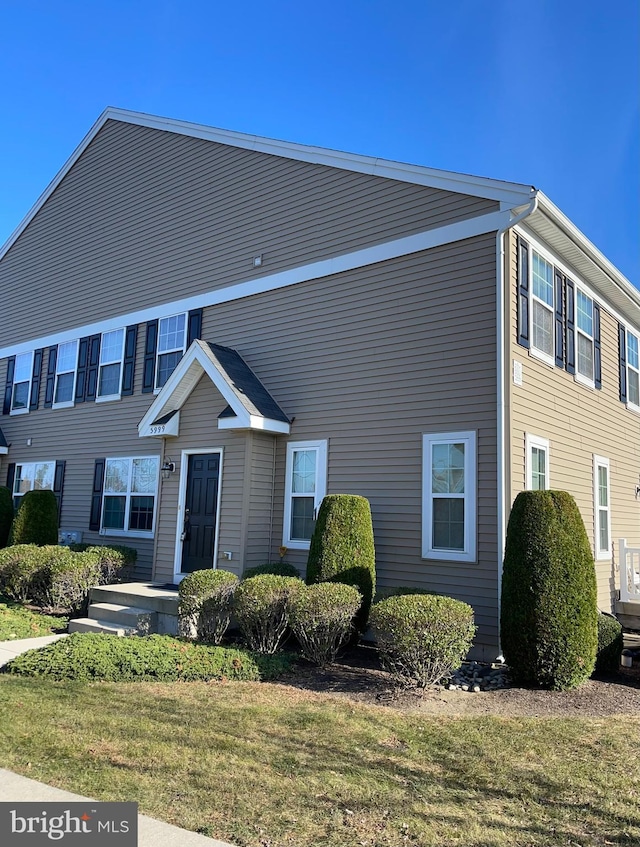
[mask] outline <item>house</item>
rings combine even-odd
[[[614,610],[621,579],[615,539],[640,547],[640,359],[640,294],[540,190],[521,185],[282,142],[111,108],[103,114],[0,252],[3,323],[0,338],[0,385],[5,387],[0,440],[0,483],[11,487],[16,501],[31,488],[52,488],[59,498],[62,540],[126,544],[138,548],[137,580],[170,585],[197,567],[223,567],[235,571],[276,558],[284,545],[287,559],[304,570],[315,511],[325,493],[358,493],[368,498],[373,511],[379,586],[409,585],[447,594],[472,603],[478,624],[477,653],[492,659],[497,651],[502,549],[510,504],[523,488],[565,488],[576,497],[593,544],[601,609]]]

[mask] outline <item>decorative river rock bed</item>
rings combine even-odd
[[[473,692],[490,691],[509,687],[508,670],[505,665],[495,664],[489,665],[476,662],[469,662],[464,664],[452,674],[446,688],[453,691],[457,690]]]

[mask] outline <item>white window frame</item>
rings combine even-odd
[[[58,345],[56,359],[56,368],[54,384],[53,399],[52,408],[66,408],[74,406],[75,402],[75,395],[77,378],[78,362],[78,347],[79,341],[77,340],[62,343]],[[59,377],[73,372],[71,399],[67,401],[56,402],[55,398],[57,394]],[[59,370],[60,360],[60,348],[69,345],[75,345],[74,362],[73,370],[69,369],[63,371]]]
[[[549,257],[532,245],[529,251],[530,255],[529,262],[530,295],[529,322],[530,351],[532,355],[550,365],[555,367],[555,287],[554,264]],[[534,303],[538,303],[543,308],[549,312],[551,317],[551,329],[552,353],[550,354],[534,345],[534,328],[533,324],[534,316]],[[534,254],[551,267],[552,279],[552,304],[550,305],[534,294],[533,260]]]
[[[158,382],[160,358],[165,355],[178,352],[184,353],[186,349],[186,343],[188,331],[188,312],[181,312],[161,318],[158,320],[158,332],[156,348],[155,374],[154,379],[154,392],[159,392],[163,386],[159,385]],[[183,333],[182,346],[177,346],[161,350],[161,329],[163,322],[167,322],[173,319],[181,317],[184,317],[184,328]]]
[[[16,355],[14,366],[14,377],[11,390],[11,396],[10,415],[21,415],[29,413],[30,400],[33,375],[33,370],[34,352],[32,351]],[[27,383],[27,402],[25,408],[14,408],[16,386]],[[27,380],[22,379],[18,380],[16,379],[18,364],[18,360],[29,361],[28,371],[29,375]]]
[[[610,466],[609,459],[594,454],[593,459],[593,481],[594,503],[594,548],[596,560],[611,560],[612,556],[611,523],[611,489]],[[599,500],[599,468],[605,468],[607,475],[607,507],[601,506]],[[607,531],[608,545],[605,549],[600,547],[600,523],[599,519],[601,511],[606,511],[607,517]]]
[[[595,320],[594,309],[596,304],[594,298],[590,295],[580,286],[575,286],[575,348],[574,352],[575,370],[575,380],[591,388],[595,388],[595,341],[593,330]],[[579,359],[578,342],[579,336],[582,336],[591,342],[592,356],[592,367],[591,376],[580,373],[579,368]],[[579,327],[579,313],[578,304],[579,294],[588,299],[591,303],[592,314],[591,318],[592,324],[592,331],[591,335]]]
[[[50,476],[51,478],[51,486],[37,490],[53,490],[55,483],[55,475],[56,461],[44,460],[46,461],[16,463],[12,495],[16,509],[26,491],[18,492],[17,488],[23,477],[25,467],[34,469],[31,475],[29,491],[34,490],[35,486],[35,480],[38,467],[46,466],[50,466],[51,470]]]
[[[640,335],[635,332],[631,332],[627,326],[626,329],[626,348],[625,353],[627,388],[627,398],[626,407],[636,412],[640,412],[640,405],[633,403],[630,399],[630,391],[629,387],[630,383],[629,375],[630,371],[634,372],[638,377],[639,391],[640,389]],[[639,359],[639,367],[631,366],[629,359],[629,340],[632,336],[636,341]]]
[[[422,508],[422,558],[439,560],[476,563],[477,559],[477,437],[474,431],[423,434],[423,475]],[[465,443],[464,491],[460,499],[464,499],[464,548],[460,550],[435,549],[432,542],[433,536],[433,508],[434,498],[432,490],[432,447],[437,444],[452,444]]]
[[[310,540],[292,539],[291,534],[292,502],[295,495],[292,490],[292,478],[294,454],[299,451],[316,450],[316,473],[314,499],[314,518],[317,514],[317,511],[322,500],[326,494],[327,482],[327,466],[328,444],[327,439],[301,442],[288,442],[287,447],[286,464],[283,536],[283,546],[293,549],[308,550],[310,546]],[[309,497],[309,493],[299,495]]]
[[[541,490],[550,490],[550,444],[549,440],[538,436],[527,433],[525,437],[525,454],[526,476],[526,490],[539,490],[533,488],[533,475],[532,448],[536,448],[545,452],[546,459],[545,488]]]
[[[104,482],[102,496],[100,524],[99,534],[105,536],[111,536],[135,538],[154,538],[158,509],[160,478],[160,460],[158,456],[137,456],[113,457],[105,458]],[[136,496],[153,496],[154,504],[151,530],[135,530],[128,529],[131,507],[131,499]],[[156,485],[154,492],[135,492],[131,491],[133,461],[138,459],[153,460],[156,464]],[[106,485],[108,462],[123,461],[128,462],[129,467],[126,492],[109,492],[105,490]],[[103,527],[105,507],[105,499],[110,497],[125,496],[124,529]]]
[[[120,399],[121,395],[122,377],[122,367],[123,367],[126,332],[125,328],[121,327],[107,331],[101,334],[100,352],[96,390],[96,402],[105,402]],[[113,365],[119,363],[118,393],[101,395],[99,394],[102,369],[105,366]],[[105,347],[104,340],[105,336],[117,332],[122,332],[122,340],[119,358],[111,359],[107,360],[103,358]]]

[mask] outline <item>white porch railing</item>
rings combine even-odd
[[[640,548],[636,547],[628,547],[626,543],[626,539],[619,539],[619,549],[620,577],[620,600],[623,602],[640,602]]]

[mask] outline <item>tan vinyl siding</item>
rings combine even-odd
[[[2,336],[6,345],[47,334],[52,331],[51,315],[56,315],[55,330],[68,329],[119,314],[149,307],[301,265],[498,209],[497,202],[284,158],[116,121],[107,122],[3,259],[0,269],[0,286],[4,293],[3,310],[12,317]],[[252,257],[259,253],[265,258],[261,268],[253,268]]]
[[[247,511],[248,523],[245,553],[243,562],[244,568],[263,564],[272,559],[274,546],[273,527],[274,493],[276,451],[278,440],[275,436],[252,432],[250,437],[251,451],[250,473],[251,473],[250,497]],[[279,546],[280,538],[275,540],[275,547]]]
[[[602,390],[591,389],[579,383],[566,371],[544,364],[516,343],[516,238],[512,234],[508,251],[510,279],[510,322],[507,384],[511,399],[510,419],[512,464],[510,502],[525,486],[525,437],[527,433],[550,440],[550,482],[553,489],[567,490],[576,498],[593,548],[594,532],[593,454],[610,460],[611,535],[615,546],[619,538],[626,537],[630,545],[640,545],[640,503],[635,495],[640,473],[640,415],[629,410],[619,401],[618,346],[618,322],[602,305],[601,312]],[[610,612],[619,583],[617,548],[611,561],[596,561],[599,605]],[[523,383],[521,387],[513,384],[511,369],[514,359],[523,366]]]

